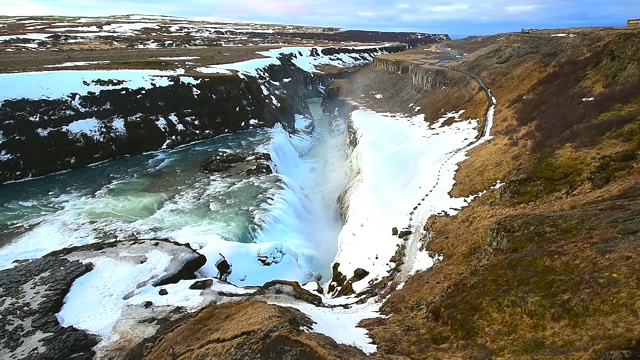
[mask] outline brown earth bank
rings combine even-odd
[[[167,333],[144,358],[149,359],[269,359],[363,359],[367,358],[363,352],[351,346],[337,344],[334,340],[324,335],[311,332],[313,322],[305,315],[296,309],[272,305],[258,301],[236,303],[229,303],[211,306],[201,311],[193,318],[177,326]]]
[[[445,257],[439,265],[410,279],[402,289],[393,294],[381,309],[389,318],[366,321],[380,354],[401,354],[413,359],[460,358],[636,359],[640,357],[639,296],[640,210],[640,32],[608,29],[572,29],[565,36],[508,34],[484,38],[480,47],[478,38],[446,44],[458,51],[475,50],[469,57],[448,66],[480,75],[498,100],[491,141],[471,151],[469,159],[460,164],[453,195],[470,195],[486,189],[500,179],[505,185],[489,191],[455,216],[431,219],[426,226],[433,238],[425,247]]]

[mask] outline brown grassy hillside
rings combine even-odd
[[[488,191],[454,216],[431,218],[426,226],[433,238],[425,247],[444,256],[442,263],[414,276],[382,306],[386,317],[364,321],[379,349],[373,359],[640,359],[640,46],[640,31],[601,29],[570,30],[575,36],[508,34],[450,42],[448,46],[471,55],[449,66],[481,76],[498,99],[492,140],[472,150],[458,171],[453,195],[476,194],[501,180],[505,186]],[[357,349],[336,343],[322,335],[305,332],[311,321],[299,312],[258,302],[212,305],[172,330],[147,353],[147,358],[168,359],[358,359],[366,356]],[[432,52],[417,50],[385,57],[347,80],[338,81],[328,90],[376,109],[425,115],[428,122],[448,111],[466,109],[465,117],[481,118],[488,103],[478,84],[455,71],[430,67]]]
[[[444,255],[443,263],[412,278],[382,309],[391,317],[367,322],[383,354],[402,354],[413,359],[486,358],[611,359],[640,357],[640,63],[640,31],[582,29],[572,31],[573,36],[507,34],[486,39],[484,48],[474,39],[460,42],[459,51],[476,50],[466,60],[451,65],[482,76],[498,100],[493,140],[473,150],[457,174],[455,195],[474,194],[500,180],[507,184],[482,196],[454,217],[432,219],[427,226],[436,235],[426,248]]]

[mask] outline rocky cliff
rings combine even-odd
[[[84,94],[72,93],[60,98],[23,99],[6,99],[0,105],[0,183],[45,175],[118,157],[173,147],[229,133],[256,127],[269,127],[281,122],[288,129],[292,128],[295,114],[308,114],[305,98],[321,96],[321,91],[331,79],[345,75],[334,71],[331,75],[307,72],[294,64],[293,60],[299,56],[321,55],[313,48],[310,54],[290,54],[281,56],[279,64],[267,66],[255,76],[240,76],[232,74],[223,74],[191,76],[167,75],[167,84],[136,88],[128,88],[125,83],[114,82],[109,79],[97,79],[85,85],[106,86],[101,90]],[[367,61],[373,53],[398,51],[404,49],[404,45],[365,49],[337,48],[322,48],[322,55],[344,55]]]

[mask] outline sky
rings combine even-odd
[[[393,31],[414,31],[434,33],[447,33],[456,37],[471,35],[483,35],[520,30],[524,28],[552,28],[592,26],[624,26],[628,18],[640,18],[640,0],[615,0],[611,1],[595,0],[515,0],[511,1],[497,0],[472,1],[468,0],[388,0],[384,1],[364,0],[140,0],[0,0],[0,15],[54,15],[87,16],[131,14],[167,15],[194,18],[205,18],[222,21],[260,22],[338,27],[346,29]]]

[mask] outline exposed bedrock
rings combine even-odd
[[[332,79],[347,75],[347,71],[330,74],[311,74],[294,65],[293,61],[294,54],[279,57],[280,65],[271,65],[259,71],[257,77],[218,74],[198,77],[171,76],[169,85],[132,89],[117,83],[109,83],[109,79],[101,79],[112,88],[86,94],[70,93],[65,97],[54,99],[10,99],[0,103],[0,183],[45,175],[118,157],[173,147],[229,133],[257,127],[270,127],[278,122],[291,131],[295,120],[295,114],[305,114],[309,112],[304,99],[321,96],[326,84]],[[363,56],[363,60],[370,59],[371,55],[380,51],[393,52],[404,49],[404,45],[348,51],[351,57]],[[73,131],[69,125],[84,122],[94,125],[91,131]],[[340,48],[331,50],[337,53],[347,51]]]
[[[421,64],[408,61],[404,61],[382,58],[376,58],[373,62],[373,67],[382,70],[392,73],[408,74],[411,78],[411,84],[421,89],[428,90],[436,90],[445,87],[456,87],[461,88],[466,86],[473,81],[470,77],[453,72],[445,68],[435,67],[427,67]]]
[[[13,268],[0,271],[0,313],[2,320],[0,324],[0,357],[4,359],[60,359],[64,358],[83,359],[91,359],[94,354],[92,347],[99,343],[97,338],[73,327],[61,327],[55,316],[62,306],[64,298],[75,280],[92,269],[92,265],[63,258],[52,258],[29,261]]]
[[[69,248],[51,253],[41,258],[25,261],[12,268],[0,271],[0,314],[2,318],[0,325],[0,358],[7,359],[90,359],[95,357],[104,358],[103,354],[96,354],[94,348],[101,338],[71,326],[63,327],[56,316],[61,310],[74,281],[93,270],[98,271],[99,266],[94,269],[96,259],[103,261],[108,258],[119,262],[123,265],[142,265],[148,260],[146,255],[153,251],[159,251],[172,258],[162,273],[152,274],[135,287],[139,289],[148,284],[157,287],[187,279],[195,279],[195,272],[206,262],[206,258],[186,245],[166,240],[129,240],[109,243],[99,243]],[[131,308],[145,308],[129,318],[137,320],[127,320],[126,331],[122,331],[123,326],[116,326],[122,349],[99,349],[104,353],[108,352],[118,358],[120,352],[128,351],[126,344],[135,344],[141,341],[146,334],[153,334],[165,323],[156,321],[158,317],[164,317],[168,321],[183,315],[175,308],[154,311],[154,304],[130,305]],[[134,289],[127,297],[135,295]],[[101,311],[98,305],[94,311]],[[133,314],[131,309],[125,309]],[[106,282],[105,287],[111,286]]]
[[[201,310],[198,314],[172,329],[145,355],[144,359],[299,359],[320,360],[331,359],[360,359],[371,358],[355,347],[339,344],[325,335],[309,331],[313,325],[313,321],[297,309],[273,305],[260,301],[236,302],[213,305]]]

